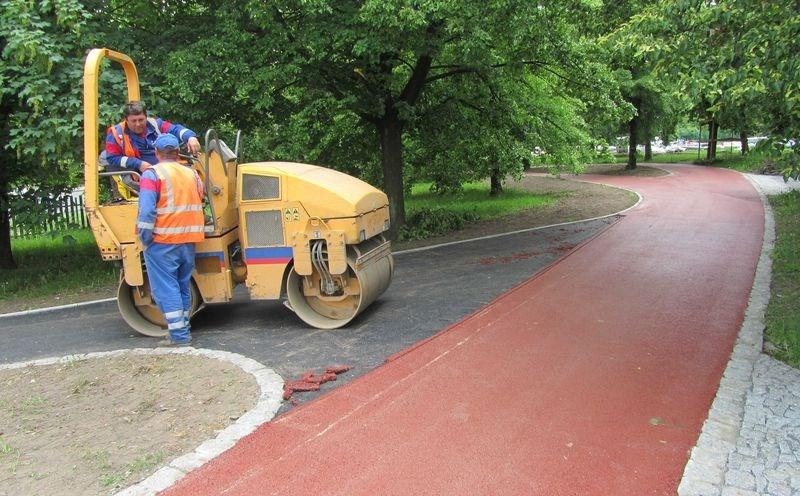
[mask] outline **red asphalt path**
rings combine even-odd
[[[726,170],[685,166],[668,166],[674,175],[662,177],[595,177],[591,179],[638,190],[645,200],[625,218],[541,273],[498,298],[488,306],[359,379],[266,424],[218,458],[195,471],[165,493],[171,495],[227,494],[236,495],[424,495],[572,494],[617,495],[674,494],[725,367],[744,314],[762,241],[764,212],[759,197],[743,175]]]

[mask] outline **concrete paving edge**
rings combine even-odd
[[[6,364],[0,364],[0,370],[45,365],[105,357],[116,357],[128,354],[145,355],[167,355],[172,354],[201,356],[231,363],[253,376],[260,387],[259,398],[255,406],[230,425],[218,433],[215,438],[205,441],[191,452],[176,458],[147,478],[119,492],[114,496],[152,496],[174,484],[188,473],[232,447],[240,439],[253,432],[257,427],[273,418],[281,405],[284,381],[277,373],[258,362],[239,354],[217,350],[187,347],[183,348],[163,348],[147,349],[143,348],[79,354]]]
[[[770,288],[772,261],[771,256],[775,238],[775,223],[772,209],[759,184],[747,175],[743,174],[751,183],[758,193],[764,207],[765,218],[763,244],[744,319],[737,340],[701,433],[686,465],[678,490],[678,496],[718,496],[722,494],[729,455],[735,450],[743,418],[747,393],[752,389],[754,368],[763,348],[763,332],[765,325],[765,312],[770,299]]]
[[[9,313],[0,314],[0,318],[5,318],[25,316],[67,309],[75,308],[109,302],[116,301],[116,298],[105,298],[107,299],[94,300],[70,304],[55,306]]]

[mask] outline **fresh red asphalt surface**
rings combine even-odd
[[[765,212],[756,191],[743,176],[730,170],[685,166],[664,166],[675,174],[662,177],[589,177],[593,180],[637,190],[644,198],[626,217],[546,270],[495,300],[488,306],[364,376],[266,424],[213,461],[190,474],[165,494],[174,495],[226,494],[237,495],[439,495],[558,494],[624,495],[674,494],[714,396],[742,321],[762,242]]]

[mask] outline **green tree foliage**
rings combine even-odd
[[[15,268],[10,246],[9,220],[10,190],[16,187],[29,194],[42,190],[52,191],[67,184],[75,177],[81,127],[81,104],[79,84],[81,77],[81,47],[78,41],[91,16],[78,0],[55,0],[51,2],[32,2],[24,0],[5,0],[0,3],[0,268]]]
[[[681,89],[712,122],[720,122],[737,127],[745,133],[761,122],[775,141],[775,152],[784,167],[785,174],[797,177],[799,173],[796,147],[786,146],[787,141],[800,137],[800,65],[795,56],[800,29],[800,13],[795,2],[764,2],[760,0],[721,0],[713,2],[702,0],[661,0],[633,18],[624,28],[636,41],[639,53],[648,55],[655,61],[658,72],[672,75],[679,80]]]
[[[9,225],[9,209],[25,213],[15,217],[16,222],[39,224],[51,213],[48,208],[57,195],[82,183],[82,85],[83,63],[86,51],[95,46],[118,44],[128,36],[110,16],[112,4],[72,0],[34,1],[16,0],[0,0],[0,267],[12,269],[16,265],[11,251]],[[120,71],[105,71],[101,79],[101,130],[120,119],[119,109],[124,100],[124,82]]]
[[[600,38],[617,76],[622,94],[633,110],[632,115],[627,116],[624,129],[628,136],[628,158],[626,169],[634,169],[637,165],[637,145],[643,142],[645,146],[645,158],[650,159],[650,144],[657,133],[666,134],[673,132],[681,109],[681,98],[677,96],[678,91],[674,81],[657,72],[654,58],[650,52],[641,48],[642,38],[640,33],[630,28],[630,20],[650,4],[636,0],[629,0],[625,2],[606,3],[602,26],[606,31]]]
[[[597,7],[590,2],[573,1],[542,5],[520,0],[511,2],[377,1],[355,2],[324,0],[312,1],[282,0],[265,4],[261,2],[229,3],[207,13],[214,18],[215,36],[198,39],[170,52],[170,72],[165,75],[165,88],[183,102],[198,102],[198,118],[224,119],[250,129],[261,128],[272,156],[321,163],[381,181],[390,198],[392,215],[396,228],[404,223],[404,181],[414,177],[431,177],[444,187],[477,177],[499,176],[520,169],[535,145],[572,164],[581,161],[575,146],[589,148],[586,127],[581,114],[588,100],[597,93],[609,94],[607,70],[589,58],[591,53],[581,31]],[[614,100],[604,97],[596,100],[609,103],[608,111],[613,113]]]
[[[798,175],[796,147],[786,144],[800,136],[800,70],[792,52],[800,30],[797,11],[789,4],[751,0],[678,0],[607,2],[584,0],[543,3],[514,0],[500,2],[379,0],[279,0],[267,3],[253,0],[182,0],[159,4],[138,0],[0,0],[0,137],[0,212],[0,262],[13,266],[7,236],[9,191],[43,193],[74,182],[80,170],[81,70],[85,49],[103,45],[133,56],[143,80],[143,97],[156,113],[199,130],[217,126],[227,138],[237,127],[246,131],[245,158],[249,160],[286,159],[331,166],[382,186],[390,197],[395,229],[404,223],[404,193],[413,181],[428,180],[440,191],[456,189],[465,181],[492,178],[493,192],[500,193],[505,176],[519,174],[536,150],[563,167],[575,168],[590,158],[600,137],[615,137],[624,121],[634,143],[668,131],[681,107],[693,108],[706,119],[749,132],[768,122],[787,173]],[[119,71],[105,71],[102,99],[118,107],[124,99]],[[120,118],[106,107],[100,121],[104,127]]]

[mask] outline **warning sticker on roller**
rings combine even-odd
[[[286,208],[284,212],[284,217],[286,221],[296,221],[300,219],[300,214],[299,209],[298,207],[295,207],[291,208]]]

